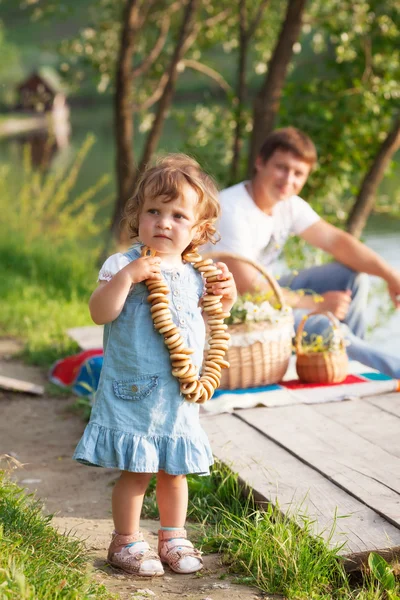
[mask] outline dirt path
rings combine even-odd
[[[54,514],[53,524],[63,531],[71,532],[85,540],[96,570],[96,577],[123,600],[147,598],[169,600],[180,597],[190,600],[254,600],[263,596],[253,588],[234,584],[221,563],[218,555],[205,555],[205,568],[200,575],[179,575],[167,570],[164,577],[151,579],[133,578],[107,566],[104,560],[112,526],[110,510],[112,485],[117,476],[116,471],[83,467],[70,458],[84,428],[82,420],[71,412],[70,408],[74,398],[45,396],[39,397],[0,390],[0,455],[7,453],[14,457],[24,465],[13,472],[13,478],[22,486],[31,492],[35,491],[44,503],[46,513]],[[8,359],[7,354],[12,346],[0,340],[0,374],[44,384],[46,380],[40,370],[23,365],[17,361]],[[155,548],[158,524],[152,521],[143,520],[142,528],[150,544]]]

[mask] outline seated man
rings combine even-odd
[[[298,275],[281,278],[280,285],[291,288],[285,292],[287,302],[294,308],[296,327],[305,313],[330,311],[343,323],[349,343],[348,351],[349,357],[396,378],[400,378],[400,358],[377,350],[363,340],[366,327],[365,317],[368,289],[368,274],[378,276],[386,281],[391,298],[397,309],[400,305],[400,274],[374,252],[354,237],[325,221],[302,199],[298,196],[317,160],[316,149],[310,138],[296,128],[288,127],[274,132],[267,137],[256,160],[254,173],[251,180],[240,183],[222,191],[220,195],[222,214],[217,226],[222,238],[215,248],[207,247],[208,251],[224,251],[238,254],[258,262],[270,270],[291,233],[298,235],[310,244],[331,254],[337,261],[301,271]],[[252,266],[241,261],[224,259],[235,277],[239,293],[267,287],[267,283],[260,280],[260,275]],[[312,318],[307,323],[308,333],[320,333],[326,326],[326,318]],[[312,290],[323,297],[317,304],[313,296],[296,293],[296,290]]]

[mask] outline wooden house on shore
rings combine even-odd
[[[67,105],[67,93],[66,88],[56,70],[50,67],[42,67],[29,75],[17,88],[18,96],[15,110],[42,113],[52,111],[58,105]]]

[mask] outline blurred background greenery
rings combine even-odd
[[[349,227],[349,217],[365,178],[381,151],[385,140],[398,124],[400,88],[400,0],[294,0],[195,2],[104,0],[71,1],[47,0],[0,0],[0,111],[1,261],[0,334],[21,336],[27,343],[26,355],[33,360],[47,365],[55,357],[75,349],[64,333],[67,327],[90,323],[86,305],[95,281],[99,259],[119,243],[117,204],[123,203],[142,165],[149,140],[154,142],[151,152],[184,151],[196,157],[222,187],[247,177],[258,130],[267,133],[261,117],[269,119],[270,127],[293,125],[305,130],[316,143],[320,162],[302,194],[324,217],[340,226]],[[50,128],[6,132],[11,120],[21,123],[27,112],[19,110],[18,86],[43,68],[56,72],[67,95],[67,115],[71,131],[68,143],[57,145]],[[393,148],[371,210],[366,211],[356,234],[398,268],[400,202],[398,155]],[[130,156],[115,152],[121,145],[121,133],[117,133],[118,72],[129,10],[135,4],[143,21],[135,32],[128,85],[129,115],[121,124],[124,136],[131,120]],[[372,335],[386,345],[389,330],[394,343],[400,328],[400,317],[385,318],[390,303],[377,286],[371,299],[371,319],[385,321]],[[287,257],[291,267],[321,261],[325,258],[295,241],[288,246]],[[181,34],[188,36],[174,64]],[[161,130],[155,134],[154,123],[162,112]],[[172,88],[171,98],[162,105],[169,82]],[[257,114],[257,102],[265,107],[265,115]]]

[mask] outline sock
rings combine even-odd
[[[165,527],[161,526],[160,529],[163,531],[175,531],[183,529],[180,527]],[[177,539],[185,539],[183,538],[174,538]],[[169,541],[168,539],[167,541]]]

